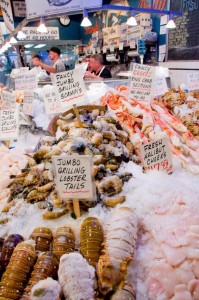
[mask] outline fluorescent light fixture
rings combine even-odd
[[[129,18],[128,19],[126,23],[128,26],[137,26],[137,22],[135,18],[135,13],[132,9],[131,13],[131,17]]]
[[[13,37],[11,37],[10,42],[12,44],[18,43],[17,42],[17,40]]]
[[[41,44],[34,46],[34,48],[41,48],[46,46],[46,44]]]
[[[81,23],[81,26],[84,27],[88,27],[92,26],[92,24],[88,17],[88,12],[85,8],[83,11],[83,19]]]
[[[173,14],[169,15],[169,20],[166,26],[167,29],[175,29],[176,27],[176,25],[173,19],[173,15],[171,15]]]
[[[27,48],[30,48],[34,46],[34,44],[28,44],[23,47]]]
[[[26,37],[25,33],[21,30],[20,30],[17,35],[17,38],[20,39],[25,39]]]
[[[43,33],[47,33],[48,31],[45,25],[44,17],[41,17],[40,22],[40,24],[38,28],[37,29],[38,32]]]

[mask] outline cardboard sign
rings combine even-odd
[[[26,17],[26,6],[25,2],[19,1],[13,1],[13,5],[14,13],[15,17]]]
[[[27,41],[34,40],[38,41],[53,40],[59,40],[59,28],[57,27],[47,27],[47,32],[45,33],[41,33],[37,31],[37,27],[23,27],[23,29],[22,29],[26,36],[25,40]]]
[[[27,72],[24,74],[18,74],[15,79],[15,89],[18,90],[33,90],[37,88],[38,86],[38,81],[36,77],[36,74],[32,74],[32,73]]]
[[[70,155],[62,156],[56,156],[52,157],[53,163],[54,168],[56,176],[56,184],[57,190],[61,199],[87,199],[93,200],[95,196],[94,186],[92,178],[91,165],[92,167],[92,161],[90,156]]]
[[[101,7],[102,5],[102,0],[97,0],[93,1],[87,0],[56,0],[58,1],[52,0],[45,1],[38,0],[34,0],[34,1],[30,0],[26,0],[27,16],[28,20],[30,18],[34,18],[40,16],[47,16],[55,14],[62,14],[67,12],[76,11],[81,11],[85,8],[90,8]]]
[[[168,173],[168,174],[172,172],[173,169],[171,155],[169,147],[167,142],[167,138],[163,138],[158,140],[157,140],[146,144],[141,146],[142,162],[142,163],[144,170],[153,170],[164,171]]]
[[[190,91],[194,90],[198,90],[199,88],[199,72],[194,72],[192,73],[188,73],[187,76],[188,90]]]
[[[153,92],[152,90],[154,78],[155,70],[155,68],[147,65],[135,64],[134,62],[133,67],[131,65],[131,76],[129,82],[129,97],[138,101],[146,101],[150,103],[152,96]]]
[[[154,97],[158,97],[164,95],[167,91],[168,93],[168,89],[165,77],[162,76],[162,77],[159,76],[155,78],[154,82],[154,86],[153,95]]]
[[[0,113],[0,140],[17,139],[18,135],[19,127],[19,115],[18,108],[14,108],[16,109],[1,110]]]
[[[51,89],[48,91],[43,91],[44,102],[45,106],[45,110],[46,114],[50,114],[59,113],[60,111],[59,102],[56,95],[55,89]]]
[[[14,29],[14,23],[12,11],[11,2],[10,0],[2,0],[0,1],[1,9],[3,14],[3,18],[5,23],[7,27],[10,31],[14,31],[15,27]]]
[[[61,109],[67,109],[72,107],[72,105],[76,104],[80,105],[84,103],[85,101],[86,90],[83,78],[83,72],[80,72],[80,68],[76,68],[76,69],[69,71],[63,72],[61,73],[51,74],[52,83],[55,88],[56,95],[58,100],[60,104]]]
[[[2,91],[1,95],[1,99],[0,108],[3,109],[9,109],[14,108],[12,109],[16,108],[16,95],[13,93],[11,93],[7,91]]]
[[[23,112],[26,114],[31,116],[33,112],[32,101],[33,103],[33,92],[34,94],[33,90],[25,90],[24,93],[23,109]]]

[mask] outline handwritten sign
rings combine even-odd
[[[188,73],[187,75],[188,89],[189,91],[194,90],[198,90],[199,88],[199,72],[194,72],[192,73]]]
[[[25,2],[19,1],[14,1],[13,4],[14,13],[15,17],[26,17],[26,6]]]
[[[165,77],[161,76],[163,77],[157,76],[159,77],[156,77],[154,81],[154,85],[153,96],[156,97],[164,95],[167,91],[168,93],[168,89]]]
[[[88,199],[92,200],[95,196],[94,187],[92,179],[91,164],[92,166],[91,157],[89,156],[78,156],[74,155],[72,156],[66,155],[68,156],[56,156],[52,157],[54,167],[56,176],[56,184],[58,192],[61,198],[65,200],[74,198],[81,199]]]
[[[43,91],[44,102],[45,106],[45,110],[46,114],[50,114],[59,113],[60,111],[59,103],[56,95],[55,89],[54,88],[52,89]]]
[[[131,76],[129,82],[129,98],[132,98],[136,100],[140,101],[144,100],[150,103],[152,96],[152,90],[154,78],[155,68],[147,65],[135,64],[134,62],[133,67],[131,65]]]
[[[18,135],[19,125],[19,115],[18,108],[14,109],[2,110],[0,112],[0,140],[15,139],[17,139]]]
[[[34,94],[33,90],[25,90],[24,93],[23,109],[23,112],[26,114],[31,116],[33,112],[32,101],[33,103],[33,92]]]
[[[142,163],[144,170],[153,170],[164,171],[168,173],[168,174],[172,172],[173,167],[172,165],[172,161],[169,147],[167,142],[167,138],[164,138],[157,140],[146,144],[141,146],[142,162]]]
[[[7,91],[2,91],[1,97],[1,101],[0,108],[3,109],[8,109],[15,108],[16,106],[16,95],[13,93],[11,93]]]
[[[86,91],[85,85],[83,79],[83,72],[81,72],[78,68],[73,70],[60,73],[52,74],[51,75],[52,82],[55,89],[56,94],[57,98],[60,103],[61,110],[62,109],[67,109],[72,107],[72,105],[76,104],[81,105],[79,104],[85,103]]]
[[[27,73],[17,75],[15,79],[15,89],[18,90],[28,90],[32,89],[32,90],[37,88],[38,86],[38,81],[36,77],[36,74],[31,74],[33,73],[25,72]]]

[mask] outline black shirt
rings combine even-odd
[[[109,70],[105,67],[104,67],[97,73],[95,74],[99,76],[99,77],[106,78],[112,78],[112,76]]]

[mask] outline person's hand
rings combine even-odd
[[[86,71],[85,74],[84,78],[86,78],[95,79],[96,77],[96,75],[95,74],[90,72],[91,71]]]

